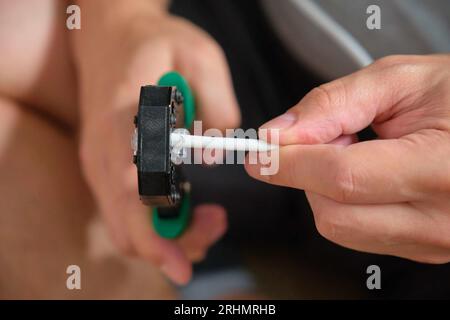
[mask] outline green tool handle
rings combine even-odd
[[[157,208],[153,208],[152,217],[154,229],[162,237],[170,239],[176,238],[181,235],[188,226],[190,221],[191,212],[190,197],[190,193],[185,193],[181,201],[178,214],[176,216],[168,218],[162,218],[159,213]],[[158,80],[158,85],[176,87],[183,97],[184,113],[184,125],[186,128],[190,128],[195,118],[195,102],[193,94],[185,78],[176,72],[172,71],[165,74]]]

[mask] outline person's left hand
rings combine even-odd
[[[192,273],[192,263],[203,259],[209,247],[223,235],[228,227],[225,209],[217,204],[203,204],[193,209],[192,220],[188,229],[177,239],[171,240],[160,237],[152,226],[150,209],[143,205],[139,199],[136,166],[132,163],[130,141],[134,129],[133,118],[137,111],[139,92],[141,85],[157,83],[159,77],[169,71],[176,70],[185,76],[196,95],[198,119],[202,119],[204,128],[231,129],[239,124],[240,114],[224,53],[218,44],[206,33],[190,22],[167,13],[163,7],[154,8],[155,1],[82,1],[84,13],[84,28],[73,35],[73,45],[79,79],[80,101],[80,163],[85,177],[99,206],[100,212],[117,247],[123,253],[149,262],[177,284],[185,284],[190,280]]]
[[[285,114],[267,123],[263,128],[280,128],[280,153],[278,174],[268,176],[260,175],[260,165],[247,165],[246,169],[251,176],[266,182],[305,190],[314,214],[317,229],[325,238],[346,247],[367,252],[392,255],[429,263],[444,263],[450,261],[450,55],[430,56],[393,56],[381,59],[363,70],[316,88]],[[355,143],[355,133],[371,124],[380,139]]]

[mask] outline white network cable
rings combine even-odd
[[[221,137],[199,136],[176,132],[172,132],[170,136],[170,144],[173,149],[189,148],[220,149],[230,151],[239,151],[262,152],[267,152],[279,148],[278,145],[269,144],[264,141],[255,139],[250,139]]]

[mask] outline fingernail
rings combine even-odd
[[[273,119],[262,126],[261,128],[266,129],[280,129],[278,130],[286,129],[293,125],[296,122],[297,118],[296,114],[295,114],[291,112],[287,112]]]

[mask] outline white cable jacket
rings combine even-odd
[[[265,141],[253,139],[231,138],[204,136],[200,136],[184,134],[173,132],[170,136],[170,143],[171,147],[176,148],[184,147],[187,148],[219,149],[231,151],[237,151],[266,152],[277,148],[280,146],[266,143]]]

